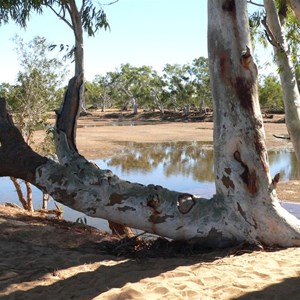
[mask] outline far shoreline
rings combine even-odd
[[[184,116],[180,113],[168,113],[167,118],[162,121],[160,113],[153,113],[141,112],[136,115],[127,112],[123,112],[114,109],[104,112],[94,111],[89,115],[78,118],[77,141],[77,146],[80,153],[88,159],[106,159],[114,156],[118,156],[121,150],[126,148],[126,142],[151,143],[200,141],[211,146],[213,142],[213,122],[198,121],[197,115],[193,114],[191,118]],[[288,135],[285,123],[279,123],[278,120],[282,119],[285,115],[276,115],[271,119],[264,119],[264,124],[266,139],[266,143],[268,150],[279,151],[283,149],[289,151],[293,151],[292,142],[287,139],[281,139],[274,137],[274,134],[285,136]],[[283,201],[300,202],[300,181],[297,179],[290,181],[280,181],[277,188],[278,197]],[[40,143],[45,135],[44,131],[37,131],[35,135],[35,140],[36,144]],[[132,121],[139,123],[147,122],[147,125],[129,126]],[[113,122],[122,124],[122,126],[109,126]],[[54,123],[53,117],[49,122]],[[122,122],[126,122],[124,126]]]

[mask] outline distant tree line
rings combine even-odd
[[[163,114],[165,110],[188,112],[192,111],[205,112],[212,109],[212,102],[208,64],[208,59],[204,57],[199,57],[188,63],[182,65],[178,64],[166,64],[160,74],[150,66],[145,66],[136,67],[129,64],[123,64],[113,72],[108,72],[104,75],[96,75],[93,81],[85,83],[86,87],[85,95],[87,107],[101,109],[114,107],[126,111],[131,110],[136,114],[138,109],[147,110],[158,110]],[[43,37],[36,37],[27,44],[17,36],[15,42],[22,70],[17,75],[16,84],[0,83],[0,95],[6,98],[11,109],[15,114],[17,121],[28,140],[35,127],[43,122],[48,112],[58,107],[63,95],[62,80],[66,73],[61,60],[54,57],[51,51],[51,46]],[[283,110],[282,92],[280,83],[277,74],[268,74],[260,77],[259,88],[261,108],[275,110]]]
[[[163,114],[165,110],[180,111],[187,113],[191,111],[205,112],[212,109],[212,102],[208,64],[208,60],[204,57],[194,59],[191,63],[182,65],[178,64],[166,64],[161,74],[149,66],[135,67],[129,64],[122,64],[120,68],[113,72],[109,72],[104,75],[96,75],[94,81],[86,83],[86,102],[88,107],[99,108],[103,109],[113,107],[123,110],[128,110],[132,109],[133,113],[137,113],[138,108],[145,110],[158,110]],[[259,84],[260,102],[263,109],[270,110],[283,111],[283,104],[281,86],[277,74],[270,74],[261,76]]]

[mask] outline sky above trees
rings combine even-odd
[[[129,63],[135,66],[149,65],[160,72],[166,64],[185,64],[201,56],[207,57],[207,0],[188,0],[184,1],[178,0],[120,0],[112,5],[104,5],[112,1],[101,1],[111,27],[111,31],[100,30],[94,38],[85,36],[85,71],[87,80],[92,80],[96,74],[104,74],[109,71],[113,71],[122,64]],[[66,24],[58,19],[50,9],[45,9],[43,15],[33,14],[26,29],[22,29],[11,21],[7,24],[0,27],[0,39],[1,49],[0,64],[2,71],[0,75],[0,82],[14,83],[18,72],[20,68],[12,39],[16,34],[20,35],[24,40],[28,42],[38,35],[46,38],[48,42],[56,44],[66,44],[73,45],[73,34]],[[260,50],[259,57],[270,57],[264,54],[265,50]],[[250,4],[249,11],[258,8]],[[73,74],[73,66],[70,66],[70,74]]]
[[[89,81],[97,74],[104,74],[108,71],[113,71],[123,63],[129,63],[135,66],[150,65],[159,71],[168,63],[173,64],[177,63],[182,64],[190,62],[195,58],[201,56],[207,56],[206,30],[207,26],[207,0],[188,0],[183,2],[179,0],[120,0],[116,4],[103,6],[112,30],[106,32],[102,30],[98,32],[94,38],[85,38],[86,76]],[[33,14],[26,29],[21,29],[12,22],[0,27],[0,34],[1,52],[0,63],[2,71],[0,75],[0,82],[6,82],[13,83],[20,68],[12,39],[16,33],[21,35],[25,41],[31,40],[37,35],[45,37],[49,43],[73,45],[73,35],[70,29],[49,10],[45,10],[44,15],[37,15]],[[73,65],[70,69],[73,74]],[[110,1],[101,3],[109,3]]]

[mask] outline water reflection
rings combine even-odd
[[[163,122],[159,121],[120,121],[116,121],[112,122],[108,122],[99,124],[79,124],[78,123],[77,128],[91,128],[107,126],[133,126],[148,125],[163,124]]]
[[[278,151],[272,151],[268,152],[271,174],[274,175],[280,172],[280,176],[281,180],[283,180],[300,179],[300,168],[297,162],[297,160],[294,152],[282,150]]]
[[[103,169],[107,168],[113,171],[117,176],[130,181],[145,184],[151,183],[161,185],[169,189],[194,194],[198,194],[209,199],[215,192],[213,168],[213,155],[212,144],[197,142],[173,142],[171,143],[144,144],[142,143],[126,143],[126,148],[120,156],[106,160],[96,160],[95,162]],[[286,180],[300,178],[300,171],[294,153],[281,150],[283,151],[269,152],[269,158],[271,174],[273,176],[280,172],[281,176],[281,180]],[[8,178],[0,178],[0,203],[13,202],[19,204],[17,198],[14,187]],[[107,221],[88,217],[88,224],[108,231]],[[65,219],[74,221],[78,218],[85,215],[65,207],[64,212]],[[33,192],[34,206],[36,209],[42,206],[42,197],[41,192],[34,187]],[[49,203],[49,209],[54,208],[53,201]],[[300,218],[300,210],[296,215]]]
[[[151,144],[137,143],[126,143],[126,148],[120,156],[106,161],[97,161],[103,168],[103,164],[108,168],[112,169],[121,176],[130,174],[139,173],[136,180],[139,179],[140,174],[163,173],[162,175],[168,178],[172,176],[182,177],[182,181],[186,178],[190,178],[198,183],[203,182],[214,182],[214,170],[213,166],[214,160],[212,146],[204,145],[203,142],[174,142],[170,143]],[[300,170],[298,166],[294,152],[289,152],[283,150],[279,151],[269,151],[270,172],[273,177],[276,173],[281,173],[281,180],[286,180],[300,178]]]
[[[126,144],[126,148],[120,156],[107,161],[107,166],[116,168],[125,174],[137,171],[145,173],[154,172],[158,168],[163,168],[164,176],[168,177],[176,175],[187,177],[191,177],[198,181],[214,181],[213,170],[213,155],[212,146],[207,145],[203,145],[203,142],[173,142],[171,143],[150,144],[136,143]],[[101,160],[97,162],[101,164]]]

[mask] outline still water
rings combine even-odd
[[[145,184],[151,183],[160,185],[172,190],[197,194],[209,198],[215,193],[213,167],[213,156],[212,145],[204,144],[200,142],[174,142],[170,143],[149,144],[137,143],[126,143],[124,151],[117,157],[104,160],[93,161],[103,169],[109,169],[115,174],[121,178],[134,182]],[[293,152],[281,150],[269,152],[270,173],[273,176],[279,172],[281,180],[300,179],[300,171]],[[0,203],[11,202],[18,203],[16,192],[9,178],[0,178]],[[106,221],[89,217],[86,217],[88,224],[105,230],[109,230]],[[75,221],[76,219],[84,216],[84,214],[77,212],[64,206],[64,215],[65,219]],[[36,210],[42,206],[42,194],[36,189],[34,189],[34,206]],[[289,210],[300,218],[300,212],[296,209],[300,206],[288,205],[287,208]],[[49,208],[54,208],[54,201],[49,201]]]

